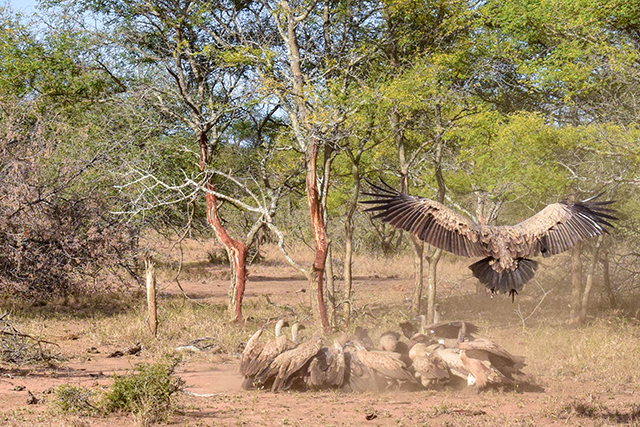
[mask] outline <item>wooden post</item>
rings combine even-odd
[[[148,323],[151,331],[154,336],[157,336],[157,323],[158,325],[157,316],[156,293],[156,276],[154,264],[149,256],[145,258],[146,280],[148,309]]]

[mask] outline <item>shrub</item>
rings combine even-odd
[[[181,389],[184,382],[179,378],[173,377],[174,370],[179,360],[172,361],[163,361],[152,364],[142,364],[136,367],[133,373],[125,376],[114,376],[114,383],[111,390],[105,394],[105,409],[110,412],[118,411],[130,412],[140,417],[142,424],[147,425],[153,422],[164,420],[172,413],[172,396]]]
[[[56,389],[56,395],[54,403],[60,411],[66,413],[83,414],[96,412],[98,408],[92,401],[96,399],[96,393],[89,389],[80,386],[76,386],[67,384],[63,384]]]

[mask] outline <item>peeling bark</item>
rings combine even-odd
[[[318,146],[316,141],[312,141],[309,146],[306,158],[307,169],[306,178],[306,190],[308,198],[309,208],[315,243],[315,254],[312,271],[310,277],[312,287],[316,292],[317,301],[313,308],[317,311],[320,324],[325,331],[329,331],[329,326],[326,308],[324,298],[324,283],[325,265],[328,247],[328,243],[325,224],[320,203],[317,182],[317,160]]]
[[[410,234],[414,249],[414,292],[412,300],[412,309],[416,315],[420,315],[422,308],[422,296],[424,285],[423,273],[424,267],[423,261],[424,249],[424,242],[420,240],[413,235]]]
[[[215,195],[208,191],[206,195],[207,203],[207,220],[214,230],[219,239],[225,246],[231,256],[233,274],[235,281],[235,302],[234,313],[236,322],[242,321],[242,302],[244,294],[246,281],[246,261],[248,249],[242,242],[232,239],[219,220],[217,210],[217,199]],[[207,184],[207,189],[213,191],[213,184]]]
[[[154,264],[150,257],[147,257],[144,262],[146,271],[146,286],[147,292],[148,314],[148,322],[151,332],[155,338],[157,335],[157,328],[158,324],[157,315],[156,292],[156,273]]]

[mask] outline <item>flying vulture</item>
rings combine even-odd
[[[549,205],[533,216],[513,226],[496,226],[479,224],[435,201],[402,193],[385,184],[385,188],[372,184],[373,192],[363,194],[375,198],[362,203],[373,204],[366,212],[377,212],[374,217],[413,234],[429,244],[454,254],[469,257],[485,257],[469,267],[476,278],[493,292],[507,293],[513,298],[533,276],[538,264],[529,258],[541,254],[546,257],[566,251],[582,240],[609,232],[605,229],[612,226],[608,220],[615,220],[615,210],[605,207],[613,201],[595,201],[597,196],[581,202],[560,202]]]

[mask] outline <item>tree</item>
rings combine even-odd
[[[416,181],[429,183],[434,198],[444,202],[446,191],[444,162],[455,151],[456,140],[448,136],[464,118],[477,112],[483,101],[474,95],[471,84],[476,76],[475,64],[480,60],[471,40],[476,25],[474,8],[466,1],[450,1],[436,4],[411,1],[383,2],[384,33],[385,37],[381,51],[384,67],[371,74],[372,89],[381,95],[380,109],[388,121],[388,130],[396,147],[398,160],[395,173],[402,191],[409,191],[412,174]],[[424,248],[423,243],[412,237],[415,256],[415,270],[414,310],[421,312],[421,303]],[[437,278],[437,264],[441,255],[440,249],[429,250],[427,258],[429,265],[429,284],[427,318],[433,320]],[[419,168],[423,167],[425,157],[429,162],[430,177],[425,177],[419,172]]]
[[[133,269],[133,258],[138,247],[138,224],[126,224],[109,214],[123,202],[113,190],[114,177],[111,172],[117,167],[119,156],[131,153],[120,146],[102,146],[96,143],[96,136],[118,112],[105,100],[119,93],[119,88],[108,75],[89,66],[84,53],[96,45],[93,40],[64,29],[43,32],[6,9],[0,8],[0,151],[0,174],[4,183],[0,192],[0,249],[0,280],[4,287],[31,297],[46,298],[52,294],[87,289],[81,279],[102,277]]]
[[[232,30],[243,12],[234,2],[212,4],[205,2],[175,1],[156,3],[123,0],[109,3],[91,1],[60,3],[81,11],[96,12],[105,26],[104,33],[107,46],[127,54],[117,56],[123,63],[115,62],[125,71],[129,71],[129,78],[119,80],[128,90],[127,102],[141,102],[152,107],[165,118],[167,133],[190,132],[198,154],[198,169],[203,179],[190,180],[206,195],[207,209],[207,221],[226,248],[232,265],[236,298],[234,310],[236,321],[241,320],[241,302],[246,280],[247,245],[232,237],[219,219],[218,201],[223,196],[216,188],[213,176],[224,177],[215,167],[215,155],[224,142],[224,135],[240,112],[245,102],[249,102],[251,86],[246,76],[247,66],[243,61],[242,45],[238,43],[239,32]],[[181,187],[163,183],[149,173],[135,169],[135,180],[140,179],[140,173],[152,181],[143,191],[160,187],[165,191]],[[114,66],[107,67],[106,62],[101,64],[110,74],[117,74]],[[172,202],[176,203],[185,199],[179,191]],[[154,205],[131,210],[149,209]],[[138,79],[132,71],[143,77]]]
[[[255,16],[260,17],[263,12],[268,13],[269,20],[257,34],[265,35],[255,43],[264,49],[261,57],[274,58],[268,63],[258,63],[257,67],[263,86],[274,93],[287,116],[294,149],[302,154],[305,166],[305,187],[315,245],[314,261],[308,276],[315,295],[314,311],[320,325],[327,331],[329,325],[324,291],[325,267],[329,244],[324,203],[330,182],[330,161],[320,165],[319,158],[324,149],[324,159],[330,159],[335,140],[340,138],[340,127],[344,120],[344,112],[339,104],[331,104],[332,97],[327,92],[329,78],[336,77],[343,83],[345,71],[353,68],[360,58],[355,49],[354,40],[361,41],[356,35],[363,33],[361,25],[367,25],[371,10],[367,2],[356,5],[340,3],[322,5],[316,2],[292,2],[287,1],[276,3],[265,0],[260,3],[262,8],[255,5]]]

